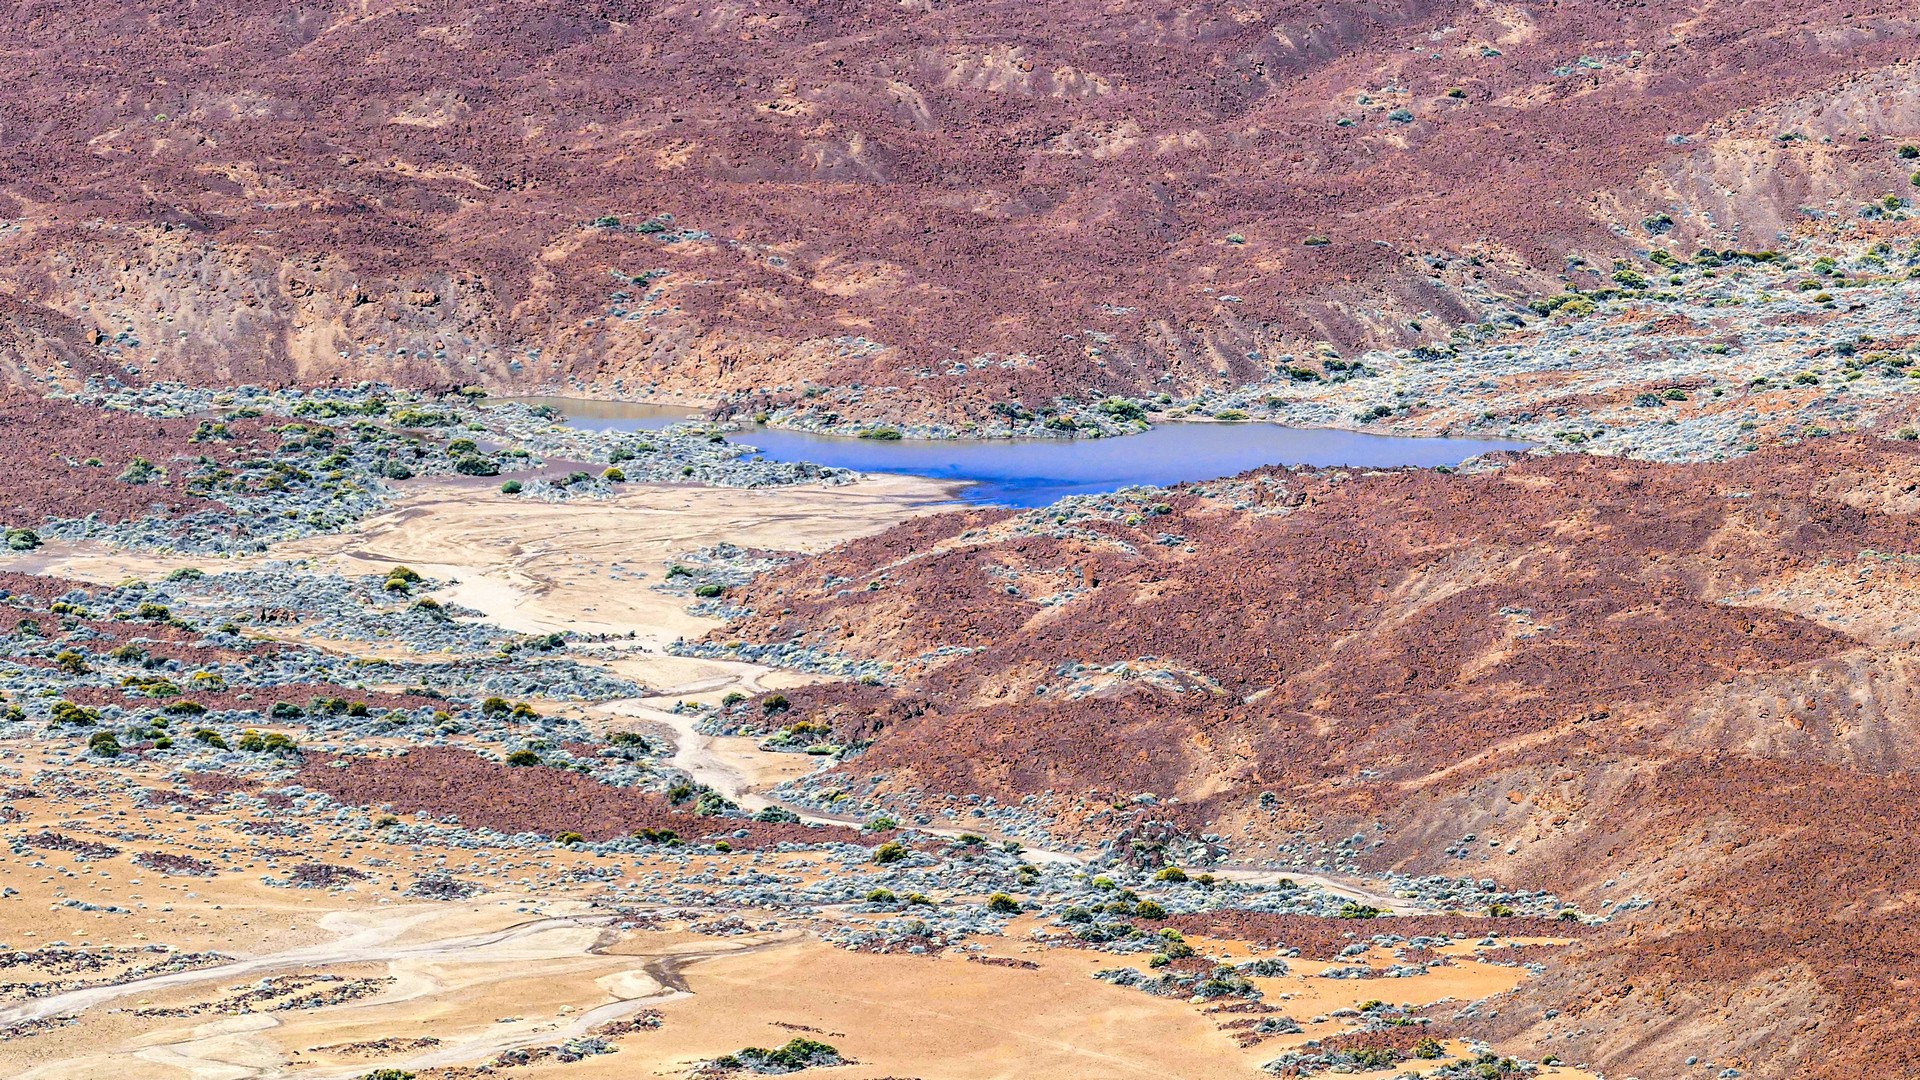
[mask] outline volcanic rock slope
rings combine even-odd
[[[1905,967],[1920,940],[1914,921],[1916,704],[1913,691],[1920,459],[1910,443],[1835,439],[1764,451],[1730,463],[1672,466],[1568,455],[1520,460],[1485,474],[1268,470],[1169,492],[1074,499],[1043,511],[976,511],[922,519],[781,571],[738,599],[756,612],[714,640],[796,643],[892,663],[896,685],[790,691],[792,713],[874,744],[841,770],[884,777],[883,790],[974,791],[1007,800],[1033,796],[1067,816],[1157,799],[1151,814],[1259,861],[1497,878],[1506,887],[1549,889],[1612,914],[1607,930],[1484,1024],[1565,1058],[1648,1075],[1681,1075],[1684,1058],[1707,1054],[1769,1076],[1903,1076],[1916,1065],[1915,998]]]
[[[812,383],[867,389],[846,411],[882,416],[984,416],[992,404],[1120,392],[1187,392],[1259,381],[1290,351],[1414,346],[1506,311],[1510,299],[1605,282],[1612,258],[1701,246],[1764,248],[1909,187],[1896,147],[1920,128],[1909,68],[1920,17],[1900,3],[1472,3],[1459,0],[1250,4],[899,0],[523,3],[107,1],[77,17],[70,4],[21,3],[0,14],[1,365],[14,380],[69,386],[91,373],[225,385],[354,382],[586,386],[603,393],[744,395],[775,409]]]

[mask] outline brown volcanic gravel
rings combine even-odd
[[[450,747],[421,747],[395,758],[309,756],[294,781],[354,806],[391,804],[401,813],[424,811],[437,816],[457,815],[463,827],[491,829],[508,834],[532,832],[550,836],[574,831],[593,841],[629,836],[641,828],[669,829],[688,842],[712,834],[725,834],[735,848],[766,848],[783,841],[802,843],[879,843],[885,835],[868,836],[849,828],[700,817],[674,808],[659,793],[607,786],[574,771],[543,766],[514,767]],[[733,839],[732,832],[743,829],[750,835]],[[335,759],[348,762],[346,768],[333,768]]]
[[[132,860],[135,864],[153,869],[167,875],[204,876],[213,876],[217,869],[213,863],[182,854],[154,851],[138,852]]]
[[[14,597],[30,597],[43,603],[53,600],[75,589],[89,590],[93,587],[84,583],[67,579],[5,571],[0,571],[0,589]]]
[[[1507,937],[1586,937],[1594,929],[1578,922],[1531,918],[1490,919],[1439,915],[1399,916],[1370,919],[1336,919],[1225,909],[1212,911],[1174,915],[1163,921],[1142,921],[1147,926],[1170,926],[1184,933],[1242,941],[1264,948],[1299,948],[1304,959],[1334,961],[1345,947],[1383,933],[1409,938],[1445,934],[1455,939],[1478,940],[1493,931]],[[1519,958],[1518,950],[1511,957],[1501,951],[1500,958]]]
[[[97,513],[107,520],[128,520],[156,512],[166,516],[226,507],[157,483],[131,484],[115,479],[134,458],[144,458],[169,471],[176,471],[175,455],[242,454],[261,436],[265,420],[230,421],[234,441],[213,446],[189,442],[198,422],[191,419],[158,419],[131,413],[38,399],[14,390],[0,396],[0,442],[10,460],[44,463],[44,467],[9,470],[5,492],[0,494],[0,525],[32,527],[49,518],[85,517]],[[89,457],[101,459],[99,467],[83,464]]]

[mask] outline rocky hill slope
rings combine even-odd
[[[1517,461],[1485,474],[1269,470],[1172,491],[1082,497],[1039,512],[985,511],[926,518],[783,570],[730,599],[754,612],[715,640],[786,644],[887,662],[889,684],[792,692],[790,719],[832,724],[840,741],[873,740],[842,772],[883,777],[882,790],[966,791],[1014,802],[1029,796],[1067,817],[1138,805],[1236,857],[1343,868],[1482,876],[1573,897],[1614,917],[1578,960],[1488,1024],[1611,1070],[1679,1076],[1686,1057],[1735,1058],[1761,1076],[1889,1075],[1911,1065],[1913,1003],[1901,961],[1917,944],[1909,901],[1920,875],[1911,841],[1917,714],[1913,696],[1920,456],[1904,441],[1826,439],[1713,465],[1669,466],[1568,456]]]
[[[0,363],[14,380],[68,385],[98,370],[135,382],[180,376],[204,385],[354,382],[370,377],[417,385],[588,386],[600,393],[749,397],[763,407],[796,400],[808,384],[866,388],[838,406],[847,415],[987,417],[995,404],[1231,387],[1266,379],[1292,355],[1425,344],[1510,311],[1509,300],[1608,282],[1613,260],[1700,247],[1760,249],[1872,213],[1900,215],[1920,113],[1907,66],[1920,20],[1901,4],[1491,4],[1449,0],[1265,4],[904,2],[286,3],[174,0],[96,5],[82,21],[60,4],[17,4],[0,17],[1,291],[8,299]]]

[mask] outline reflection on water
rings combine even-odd
[[[730,442],[754,448],[775,462],[807,461],[866,472],[891,472],[971,483],[958,496],[966,501],[1019,506],[1043,506],[1067,495],[1110,491],[1133,485],[1164,486],[1231,475],[1266,464],[1373,467],[1453,465],[1473,456],[1499,450],[1522,449],[1528,444],[1477,440],[1402,438],[1328,429],[1299,429],[1264,423],[1166,423],[1140,435],[1101,439],[1053,440],[868,440],[762,427],[730,436]],[[565,412],[568,425],[585,430],[658,430],[662,407],[557,399],[540,399]]]

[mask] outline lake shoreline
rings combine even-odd
[[[723,434],[727,442],[764,461],[791,464],[805,462],[862,473],[905,476],[952,483],[955,503],[1042,507],[1067,496],[1104,493],[1137,486],[1162,487],[1229,476],[1268,465],[1370,468],[1455,466],[1483,454],[1528,449],[1532,444],[1511,441],[1377,435],[1337,428],[1295,428],[1270,422],[1179,419],[1151,425],[1139,433],[1092,438],[926,439],[837,435],[762,425]],[[530,400],[560,411],[559,423],[583,432],[638,432],[659,430],[689,421],[658,405],[546,397]]]

